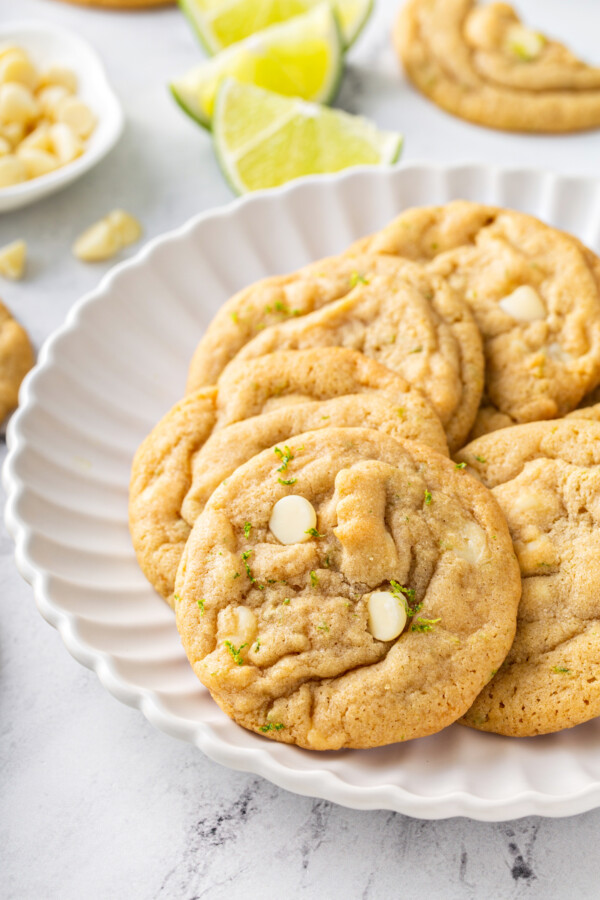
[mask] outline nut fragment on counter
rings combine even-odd
[[[79,259],[86,262],[99,262],[109,260],[124,248],[138,241],[142,234],[142,228],[138,220],[124,210],[116,209],[111,212],[105,217],[92,225],[78,237],[73,246],[73,254]]]
[[[23,277],[25,269],[27,249],[26,242],[22,240],[18,240],[0,248],[0,276],[14,281],[19,280]]]
[[[13,186],[47,174],[74,160],[85,152],[85,143],[96,127],[96,115],[76,94],[78,86],[77,77],[73,71],[59,62],[52,64],[45,70],[39,70],[23,48],[16,46],[0,47],[0,188]]]

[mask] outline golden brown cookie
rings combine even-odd
[[[437,732],[460,716],[504,657],[513,638],[520,589],[518,568],[504,519],[490,492],[444,457],[419,444],[398,442],[374,430],[329,428],[299,436],[282,477],[280,457],[275,447],[266,450],[238,469],[210,498],[186,545],[176,582],[176,622],[194,671],[224,711],[244,727],[283,742],[318,750],[379,746]]]
[[[0,422],[17,407],[19,389],[24,377],[33,366],[35,361],[34,352],[27,334],[23,327],[14,319],[8,309],[0,302]]]
[[[402,262],[377,255],[358,253],[322,259],[288,275],[266,278],[240,291],[221,307],[198,345],[191,363],[187,385],[188,391],[216,383],[224,368],[245,344],[267,327],[306,315],[350,293],[356,286],[369,281],[377,275],[396,276],[402,269]]]
[[[543,734],[568,728],[600,715],[600,448],[600,423],[573,418],[522,425],[497,431],[472,442],[455,457],[491,489],[506,517],[521,569],[523,591],[519,609],[516,638],[507,659],[464,717],[464,723],[478,729],[517,737]]]
[[[425,399],[399,376],[357,352],[339,348],[322,351],[276,353],[240,367],[232,366],[227,379],[221,381],[218,388],[206,388],[188,395],[165,416],[139,448],[134,461],[130,490],[130,528],[138,561],[147,578],[171,605],[176,571],[188,534],[212,491],[242,463],[271,444],[291,442],[294,435],[334,424],[339,426],[367,424],[399,438],[418,439],[447,455],[447,447],[442,424]]]
[[[352,252],[381,252],[427,263],[427,271],[445,280],[470,306],[483,337],[486,362],[486,404],[518,423],[558,417],[570,412],[600,380],[600,260],[574,238],[522,213],[458,200],[443,206],[408,209],[380,232],[357,243]]]
[[[600,126],[600,68],[586,65],[561,44],[523,26],[511,6],[505,3],[493,3],[479,7],[473,0],[409,0],[402,8],[394,30],[394,43],[409,78],[422,93],[448,112],[475,123],[498,129],[528,132],[571,132]]]
[[[67,2],[77,5],[101,8],[109,10],[125,10],[123,11],[140,10],[160,6],[174,5],[177,0],[62,0],[62,2]]]
[[[444,425],[451,451],[463,444],[473,423],[480,400],[483,381],[483,359],[479,333],[467,307],[443,279],[425,273],[423,267],[406,262],[395,276],[378,275],[359,285],[343,299],[332,302],[312,313],[265,329],[243,347],[235,359],[236,363],[258,357],[278,349],[300,349],[320,347],[344,346],[359,350],[396,372],[424,393]]]

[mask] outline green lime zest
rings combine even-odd
[[[476,461],[482,464],[485,464],[487,461],[483,456],[476,454],[475,453],[474,457]]]
[[[244,534],[246,538],[248,538],[252,529],[253,525],[249,522],[244,523]]]
[[[568,668],[561,666],[552,666],[552,671],[557,674],[571,674],[571,670]]]
[[[454,468],[462,470],[466,468],[466,462],[462,462],[460,463],[456,463]]]
[[[396,580],[391,580],[390,583],[392,589],[392,593],[404,604],[407,616],[415,616],[422,608],[423,603],[412,605],[415,599],[415,590],[411,588],[407,588],[401,585]]]
[[[411,626],[411,631],[420,633],[424,633],[431,632],[434,626],[442,620],[440,618],[434,619],[430,619],[418,618]]]
[[[267,733],[273,731],[280,731],[286,727],[283,723],[267,723],[266,725],[260,726],[260,732]]]
[[[279,477],[278,480],[279,483],[285,486],[290,486],[296,483],[297,482],[297,478],[285,479],[281,479],[283,478]]]
[[[244,665],[244,660],[240,652],[249,644],[243,643],[238,649],[233,645],[231,641],[225,639],[224,644],[231,656],[235,663],[239,666]]]
[[[432,496],[431,492],[427,489],[425,489],[424,496],[424,501],[426,505],[430,505],[432,502]]]
[[[371,282],[357,271],[353,271],[350,276],[350,284],[353,289],[355,287],[359,284],[367,285]]]
[[[316,528],[308,528],[304,533],[308,534],[316,538],[321,538],[325,537],[325,534],[320,534]]]
[[[253,574],[249,565],[248,560],[252,552],[251,548],[250,550],[243,551],[242,556],[242,560],[244,564],[248,577],[251,583],[256,584],[259,590],[264,590],[264,585],[259,584]]]
[[[310,573],[310,577],[311,587],[315,588],[319,581],[319,579],[315,571],[311,569]]]
[[[288,463],[294,459],[294,455],[292,450],[289,446],[285,445],[283,451],[278,447],[274,447],[274,452],[279,458],[281,462],[281,466],[276,470],[279,472],[287,471]]]
[[[200,615],[203,616],[205,612],[205,599],[199,599],[197,602],[198,607],[200,611]]]

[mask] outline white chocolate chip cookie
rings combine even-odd
[[[557,731],[582,723],[600,714],[600,485],[600,423],[571,418],[550,422],[531,423],[497,431],[470,443],[457,456],[493,493],[507,519],[521,571],[523,588],[515,640],[507,659],[464,717],[464,723],[478,729],[513,736],[529,736]]]
[[[357,286],[347,296],[303,317],[272,326],[262,331],[240,351],[234,361],[236,365],[276,350],[342,346],[358,350],[398,373],[426,396],[444,425],[451,451],[463,445],[473,423],[480,400],[483,381],[483,360],[479,333],[466,305],[444,279],[426,273],[421,266],[406,262],[394,276],[379,275]]]
[[[264,451],[242,466],[213,494],[195,524],[182,558],[176,581],[176,622],[194,671],[224,711],[243,726],[273,739],[317,750],[379,746],[437,732],[463,714],[495,668],[500,665],[512,642],[520,587],[519,570],[503,516],[489,491],[446,458],[419,444],[399,442],[379,432],[361,428],[329,428],[298,436],[284,469],[276,446]],[[285,541],[272,520],[284,498],[301,498],[314,510],[316,526],[291,544],[296,503],[285,514]]]
[[[213,491],[241,464],[275,442],[290,443],[297,433],[329,426],[368,425],[400,438],[418,439],[446,455],[447,447],[442,424],[425,399],[397,375],[359,353],[338,347],[323,351],[277,353],[232,369],[217,388],[205,388],[188,395],[162,419],[139,448],[134,461],[130,490],[130,530],[140,566],[151,583],[171,603],[176,570],[191,527]]]
[[[560,133],[600,127],[600,68],[586,65],[560,43],[522,25],[513,9],[506,3],[497,2],[479,6],[472,0],[409,0],[402,8],[394,30],[394,43],[409,78],[420,91],[441,107],[454,115],[488,127],[513,131]]]
[[[483,420],[476,423],[474,435],[481,434],[486,428],[559,417],[571,411],[600,380],[600,260],[578,240],[523,213],[462,201],[455,201],[439,207],[421,207],[407,210],[381,231],[357,243],[352,252],[377,252],[391,254],[425,263],[428,272],[444,280],[469,304],[483,337],[486,366],[485,405],[488,409]],[[495,419],[494,412],[501,413],[503,418]]]

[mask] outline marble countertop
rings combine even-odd
[[[224,769],[193,748],[156,731],[139,713],[117,703],[93,675],[69,657],[58,636],[37,614],[30,589],[16,573],[10,538],[0,528],[0,896],[6,900],[113,900],[187,900],[285,893],[287,897],[334,898],[519,898],[598,897],[600,810],[567,819],[526,818],[512,823],[483,824],[461,819],[438,822],[421,821],[386,812],[359,812],[290,794],[257,777]],[[132,14],[98,12],[44,0],[0,0],[0,21],[39,17],[74,29],[98,48],[127,113],[127,129],[117,149],[89,175],[60,194],[26,210],[0,216],[0,246],[21,236],[29,242],[30,262],[27,279],[18,285],[1,284],[2,297],[26,325],[38,346],[62,321],[75,300],[95,285],[107,267],[78,264],[67,250],[79,231],[115,205],[138,214],[148,238],[179,225],[197,211],[229,202],[231,195],[219,172],[207,135],[180,115],[165,90],[166,80],[201,57],[183,17],[174,9]],[[377,0],[376,12],[351,56],[337,105],[369,115],[381,126],[406,132],[405,159],[490,161],[596,174],[600,157],[600,133],[553,138],[496,134],[452,119],[416,95],[400,76],[388,38],[398,0]],[[566,21],[564,0],[520,0],[519,8],[546,31],[560,34],[578,51],[597,60],[600,7],[587,0],[572,0]]]

